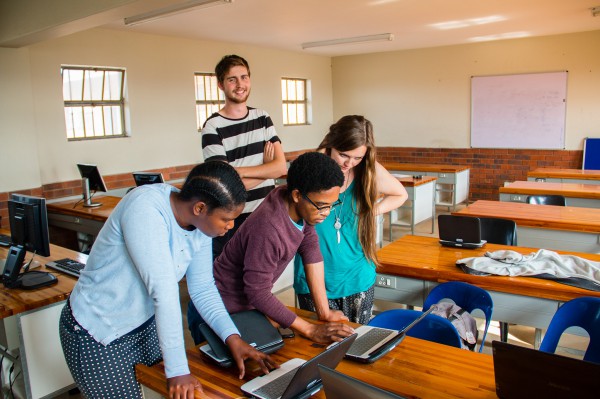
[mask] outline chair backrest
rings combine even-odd
[[[546,333],[540,346],[540,350],[553,353],[556,349],[562,334],[568,327],[575,326],[583,328],[589,335],[589,344],[583,359],[590,362],[600,363],[600,298],[590,297],[580,297],[567,302],[560,307],[553,317]]]
[[[543,205],[547,205],[566,206],[566,200],[564,196],[560,195],[531,195],[526,198],[526,203],[531,204]]]
[[[472,314],[474,310],[479,309],[483,312],[486,320],[480,347],[478,352],[481,352],[484,345],[489,326],[492,319],[493,307],[493,302],[489,293],[485,290],[479,287],[467,283],[455,281],[440,284],[433,288],[425,300],[423,308],[425,310],[445,299],[451,299],[456,305]]]
[[[461,349],[461,339],[456,329],[449,320],[436,315],[429,314],[422,320],[408,331],[407,335],[413,337],[456,347]],[[409,324],[423,313],[419,311],[404,309],[391,309],[383,312],[375,316],[367,325],[372,326],[400,330]]]
[[[480,217],[481,234],[481,238],[490,243],[517,246],[517,226],[515,221],[507,219]]]

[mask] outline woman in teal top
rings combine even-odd
[[[372,312],[377,261],[376,250],[376,217],[402,205],[409,196],[401,183],[376,161],[376,150],[371,122],[362,116],[348,115],[333,124],[317,150],[325,153],[337,162],[344,174],[345,180],[339,196],[341,204],[333,209],[325,221],[316,226],[325,267],[325,282],[330,308],[341,310],[351,321],[364,324],[368,322]],[[298,297],[300,308],[315,311],[314,306],[307,283],[301,259],[297,256],[295,260],[295,275],[294,288]]]

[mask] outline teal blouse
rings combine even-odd
[[[325,282],[328,299],[337,299],[368,290],[375,283],[376,273],[374,263],[366,259],[359,241],[357,230],[358,224],[358,216],[356,210],[356,202],[354,192],[354,180],[344,193],[340,194],[341,205],[333,209],[328,217],[321,223],[316,226],[320,247],[324,260]],[[303,264],[300,256],[296,255],[294,262],[294,288],[297,294],[309,294],[309,289],[307,283]],[[338,244],[338,235],[334,225],[338,216],[341,224],[340,235],[340,241]]]

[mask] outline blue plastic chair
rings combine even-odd
[[[414,326],[408,331],[407,335],[413,337],[461,348],[461,339],[456,329],[449,320],[436,315],[430,314]],[[372,326],[400,330],[422,315],[420,311],[404,309],[391,309],[383,312],[375,316],[367,325]]]
[[[558,309],[552,319],[540,346],[539,350],[546,352],[554,353],[559,342],[561,335],[568,327],[575,326],[581,327],[588,333],[590,338],[588,347],[582,360],[584,360],[596,363],[600,363],[600,298],[590,297],[580,297],[567,302]]]
[[[482,352],[489,325],[492,319],[493,307],[493,302],[489,293],[485,290],[479,287],[467,283],[455,281],[440,284],[433,288],[425,300],[423,309],[427,310],[432,306],[445,299],[451,299],[456,305],[472,314],[475,309],[480,309],[484,314],[486,320],[480,347],[478,352]]]

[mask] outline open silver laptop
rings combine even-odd
[[[430,308],[401,330],[396,330],[378,327],[363,325],[354,330],[359,335],[346,354],[346,359],[357,361],[363,363],[371,363],[379,359],[398,345],[404,338],[407,332],[432,312],[433,308]]]
[[[241,390],[250,397],[262,399],[302,399],[310,397],[320,390],[322,386],[318,365],[322,364],[334,369],[344,356],[346,352],[355,340],[357,335],[353,334],[342,341],[329,346],[325,351],[307,361],[299,358],[294,358],[280,365],[280,368],[272,371],[268,374],[255,378],[241,386]]]
[[[325,366],[318,365],[323,384],[323,388],[327,399],[405,399],[405,398],[385,390],[376,387]]]

